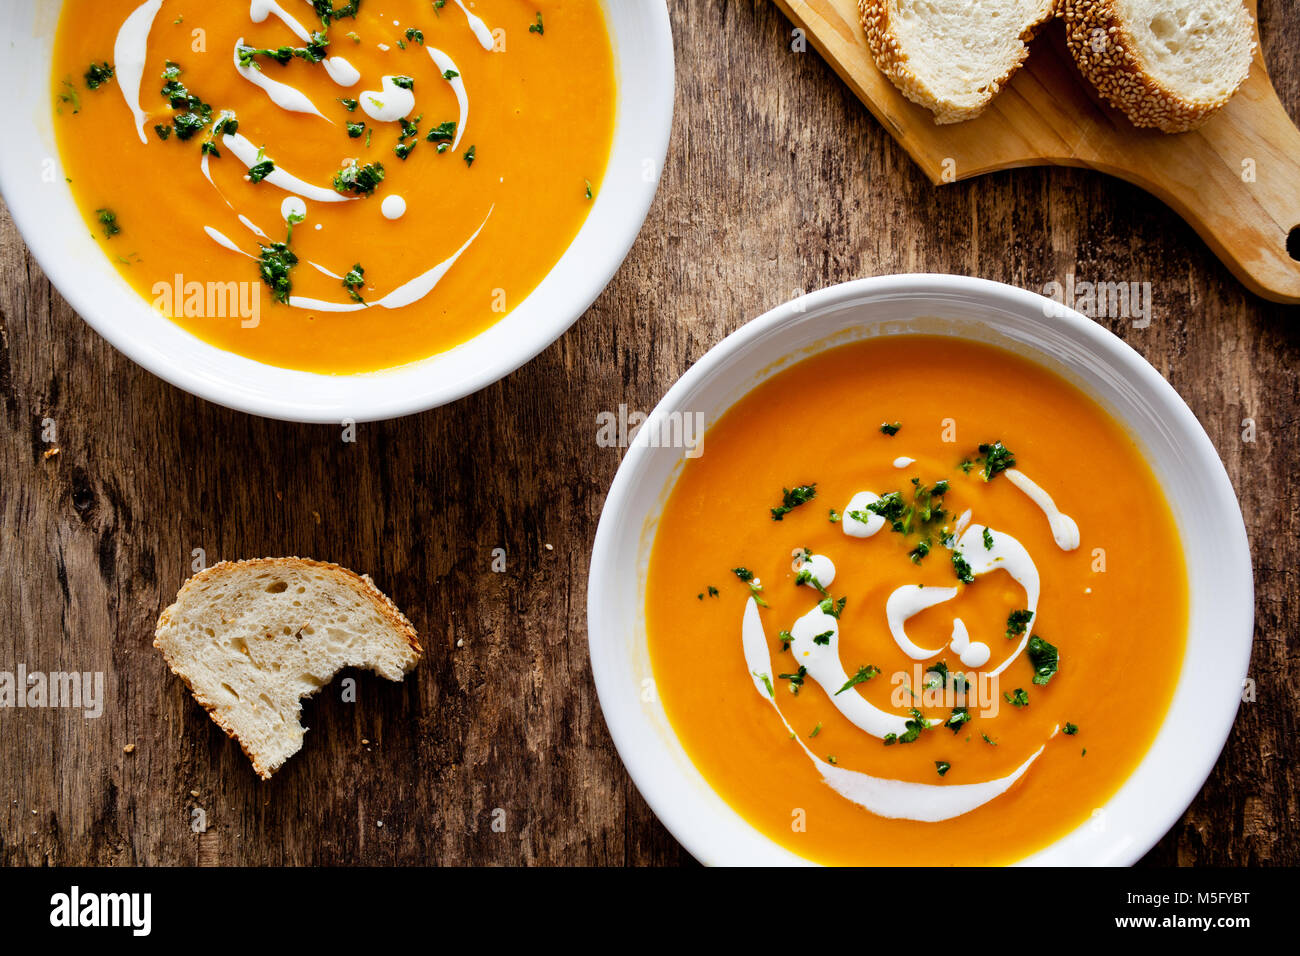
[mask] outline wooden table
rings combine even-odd
[[[796,293],[861,276],[914,271],[965,272],[1035,289],[1065,277],[1152,282],[1155,317],[1148,328],[1101,320],[1154,363],[1191,405],[1220,452],[1240,496],[1256,563],[1255,689],[1207,786],[1148,863],[1300,863],[1297,780],[1300,517],[1295,478],[1300,455],[1300,312],[1250,296],[1174,214],[1136,189],[1084,170],[1021,170],[934,188],[814,53],[791,52],[789,25],[771,4],[672,0],[679,87],[672,147],[657,200],[625,266],[593,307],[559,343],[507,379],[446,409],[358,429],[355,443],[342,442],[340,428],[283,424],[226,410],[171,388],[114,352],[72,313],[31,260],[7,216],[0,220],[0,549],[0,669],[105,671],[107,705],[98,721],[60,710],[0,710],[0,864],[679,863],[690,860],[641,801],[617,757],[597,706],[584,640],[587,564],[598,515],[621,452],[596,445],[597,414],[621,404],[648,411],[676,377],[731,330]],[[371,573],[417,624],[428,653],[402,686],[358,674],[358,703],[341,702],[336,684],[306,705],[306,747],[266,784],[168,671],[151,642],[154,619],[189,573],[195,548],[213,560],[279,554],[311,555]],[[1280,0],[1261,4],[1265,57],[1292,116],[1300,114],[1300,24]],[[507,571],[492,573],[493,548],[506,548]],[[1255,421],[1255,442],[1242,441],[1244,419]],[[206,815],[206,832],[193,832],[196,807]]]

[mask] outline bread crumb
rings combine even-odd
[[[42,457],[44,461],[60,454],[61,449],[57,447],[53,447],[43,452]]]
[[[456,643],[457,648],[465,646],[464,645],[464,643],[463,639],[458,639]]]
[[[363,738],[361,741],[362,746],[369,745],[370,742],[369,739]]]
[[[553,551],[554,549],[553,545],[549,543],[545,543],[544,548],[548,551]]]
[[[377,827],[382,828],[384,825],[383,821],[381,820],[380,820],[376,822]]]
[[[127,754],[133,753],[135,749],[135,744],[131,743],[124,746],[122,751]]]
[[[196,789],[190,791],[190,796],[195,797],[200,797],[200,791]]]

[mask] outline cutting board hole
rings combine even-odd
[[[1287,252],[1293,260],[1300,261],[1300,224],[1291,229],[1288,235],[1286,243]]]

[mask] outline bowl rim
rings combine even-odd
[[[1220,545],[1225,559],[1224,592],[1214,597],[1235,599],[1241,637],[1237,667],[1224,676],[1234,678],[1238,689],[1229,707],[1225,692],[1211,729],[1201,736],[1203,744],[1186,761],[1166,800],[1143,820],[1138,838],[1111,850],[1104,864],[1129,866],[1151,849],[1177,822],[1202,789],[1215,766],[1235,722],[1253,645],[1254,615],[1253,561],[1238,499],[1220,457],[1198,419],[1169,382],[1132,347],[1102,325],[1035,292],[987,279],[942,273],[909,273],[852,280],[813,292],[779,305],[737,329],[711,348],[670,387],[640,427],[653,435],[664,420],[735,355],[787,322],[796,323],[835,313],[838,307],[866,300],[902,295],[976,299],[1059,326],[1101,352],[1126,379],[1150,389],[1162,413],[1168,412],[1196,446],[1188,451],[1205,470],[1204,478],[1216,508],[1231,532]],[[604,501],[591,556],[588,581],[588,647],[599,704],[619,756],[638,791],[664,826],[693,857],[707,865],[760,862],[815,863],[777,844],[733,810],[751,839],[750,848],[723,845],[732,838],[692,813],[691,800],[681,798],[663,777],[649,772],[643,752],[633,745],[634,725],[650,723],[645,711],[619,706],[626,693],[612,646],[625,638],[617,633],[602,635],[602,619],[614,593],[613,570],[621,541],[617,527],[624,512],[640,513],[633,499],[635,477],[649,457],[663,450],[631,442]],[[1086,822],[1019,860],[1016,865],[1060,864],[1053,851],[1084,831]],[[1145,754],[1106,802],[1110,802],[1139,771],[1170,724],[1167,712]],[[780,370],[791,366],[784,361],[799,349],[768,358],[768,368]],[[721,414],[741,397],[735,394],[709,413]],[[661,508],[663,499],[644,510],[652,518]],[[827,344],[808,351],[802,357],[838,346]],[[1190,646],[1182,658],[1184,673],[1192,656]],[[1126,429],[1130,425],[1111,410],[1107,411]],[[740,394],[748,393],[758,383],[751,379]],[[1076,382],[1095,401],[1098,397]],[[1030,347],[1041,356],[1041,346]]]
[[[334,374],[291,369],[256,360],[212,345],[153,310],[151,305],[113,269],[121,286],[106,301],[65,255],[65,235],[45,222],[51,203],[73,206],[78,224],[83,220],[68,189],[50,199],[46,190],[30,188],[31,172],[21,144],[25,136],[46,137],[43,114],[28,115],[25,101],[15,120],[22,128],[0,138],[0,193],[25,246],[58,293],[87,325],[127,358],[164,381],[216,404],[255,415],[292,422],[331,423],[385,420],[419,412],[456,401],[508,376],[550,347],[584,315],[619,270],[640,233],[661,181],[671,135],[675,95],[675,54],[669,14],[664,0],[637,6],[637,30],[625,42],[654,77],[654,84],[630,84],[628,70],[619,53],[616,0],[600,0],[614,48],[617,101],[613,139],[603,187],[572,241],[536,286],[512,309],[465,343],[401,366],[358,373]],[[610,181],[621,145],[637,154],[638,173]],[[0,26],[0,44],[14,54],[22,24]],[[48,89],[48,54],[40,54],[46,70],[35,82],[38,90]],[[124,312],[153,327],[122,323],[116,317]],[[557,284],[564,263],[564,286]],[[153,325],[146,312],[165,325]],[[549,305],[555,295],[565,304]]]

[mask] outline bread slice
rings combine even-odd
[[[1028,57],[1028,44],[1038,27],[1053,16],[1058,0],[859,0],[859,8],[870,50],[879,69],[911,100],[932,111],[938,124],[961,122],[978,116]]]
[[[305,729],[300,725],[301,699],[317,692],[343,667],[363,667],[397,682],[415,666],[422,651],[413,626],[371,580],[336,565],[292,557],[223,562],[194,575],[181,588],[174,603],[161,613],[153,642],[215,722],[240,745],[264,780],[301,748]]]
[[[1135,125],[1175,133],[1197,128],[1225,104],[1249,75],[1255,44],[1253,19],[1241,0],[1062,0],[1068,46],[1080,69],[1105,100],[1122,110]]]

